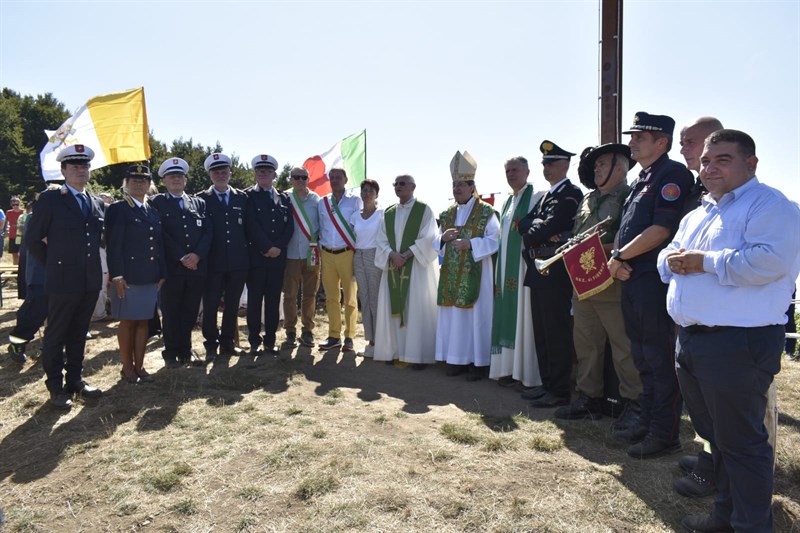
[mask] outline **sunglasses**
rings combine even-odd
[[[14,206],[18,206],[21,204],[17,203],[11,203],[12,208]]]
[[[399,182],[394,182],[393,185],[394,187],[398,187],[407,185],[410,182],[404,181],[397,181]]]
[[[301,180],[306,181],[310,178],[308,176],[302,175],[294,175],[290,177],[295,180]]]

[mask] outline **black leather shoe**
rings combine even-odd
[[[73,385],[72,384],[65,386],[65,391],[70,394],[79,395],[85,398],[90,398],[93,399],[102,397],[102,392],[100,389],[91,386],[82,381]]]
[[[454,377],[464,373],[468,370],[465,365],[456,365],[448,363],[446,367],[445,375],[449,377]]]
[[[205,364],[207,365],[212,363],[216,360],[217,354],[217,349],[215,348],[206,348],[205,360]]]
[[[469,365],[467,372],[466,381],[471,382],[479,381],[488,375],[488,367],[476,367],[473,365]]]
[[[677,480],[672,484],[677,493],[683,496],[691,498],[702,498],[713,495],[716,491],[715,483],[711,480],[705,478],[696,472],[692,472]]]
[[[165,367],[168,369],[177,369],[182,367],[182,364],[176,360],[170,360],[165,362]]]
[[[631,400],[627,400],[624,405],[622,412],[616,420],[611,424],[611,430],[615,433],[627,430],[633,430],[640,427],[640,407],[637,401]]]
[[[707,515],[688,515],[683,518],[681,523],[687,532],[694,533],[714,533],[733,532],[734,530],[730,525],[714,517],[712,513]]]
[[[660,457],[666,455],[680,451],[681,445],[679,440],[664,439],[654,436],[649,432],[640,442],[630,446],[627,451],[628,455],[637,459],[648,459]]]
[[[225,345],[220,345],[219,351],[221,355],[229,356],[238,356],[245,352],[244,350],[232,344],[227,344]]]
[[[420,363],[414,363],[416,364],[411,364],[411,369],[415,371],[419,371],[424,370],[426,369],[428,365]]]
[[[280,354],[280,350],[276,349],[274,345],[265,345],[264,348],[263,352],[266,354],[273,355],[278,355]]]
[[[297,347],[298,343],[297,342],[296,334],[292,333],[288,334],[287,335],[286,340],[282,343],[282,347],[285,348],[292,348]]]
[[[26,362],[27,358],[25,351],[27,343],[15,343],[11,342],[8,347],[8,350],[11,360],[19,364],[23,364]]]
[[[307,347],[314,347],[314,339],[313,335],[310,331],[306,331],[301,334],[300,339],[300,344]]]
[[[258,355],[260,351],[260,347],[257,345],[251,345],[247,354],[254,357]]]
[[[537,399],[531,401],[530,405],[535,408],[549,408],[567,405],[569,404],[569,398],[567,397],[557,396],[548,392],[547,391],[544,395]]]
[[[527,400],[536,400],[541,398],[547,394],[547,391],[541,386],[535,386],[521,393],[522,399]]]
[[[678,464],[680,468],[686,472],[689,473],[693,472],[697,466],[698,462],[698,456],[694,455],[688,455],[680,457]]]
[[[574,420],[583,419],[587,419],[596,420],[602,418],[602,398],[591,398],[582,393],[572,404],[561,407],[554,412],[554,417],[560,419]]]
[[[69,395],[62,391],[58,392],[51,392],[50,395],[49,404],[57,408],[62,409],[69,409],[72,407],[73,403],[70,398]]]
[[[630,444],[635,444],[641,442],[649,432],[648,428],[641,426],[612,431],[612,437],[617,440],[629,443]]]

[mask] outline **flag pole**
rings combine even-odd
[[[366,127],[364,130],[364,165],[365,179],[369,178],[367,170],[367,140]]]

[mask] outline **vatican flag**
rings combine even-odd
[[[47,181],[63,179],[56,157],[60,151],[72,144],[82,144],[94,149],[95,157],[91,163],[91,169],[97,169],[108,165],[126,162],[137,162],[149,159],[150,153],[148,127],[143,86],[129,91],[93,97],[55,131],[44,130],[49,142],[40,153],[40,158],[43,178]]]

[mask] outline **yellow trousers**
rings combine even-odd
[[[326,297],[326,308],[329,321],[328,336],[341,339],[342,335],[342,324],[340,287],[344,295],[344,316],[345,320],[344,337],[351,339],[355,337],[358,311],[357,304],[357,285],[355,280],[353,264],[354,252],[350,250],[335,254],[322,250],[321,251],[321,278]]]

